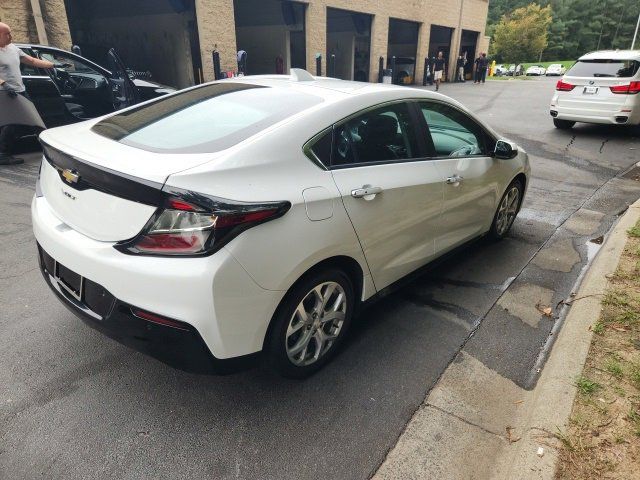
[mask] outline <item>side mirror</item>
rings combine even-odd
[[[518,148],[516,144],[505,140],[498,140],[496,143],[494,153],[494,157],[500,159],[511,159],[517,156],[518,152]]]

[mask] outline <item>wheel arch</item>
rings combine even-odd
[[[287,290],[278,304],[271,318],[263,340],[263,351],[271,334],[274,324],[274,320],[279,312],[292,289],[309,276],[314,274],[319,271],[332,268],[336,268],[344,272],[349,278],[353,285],[356,303],[354,307],[354,315],[357,314],[362,303],[362,298],[364,286],[364,272],[358,261],[351,257],[343,255],[340,255],[327,258],[315,264],[306,270]]]

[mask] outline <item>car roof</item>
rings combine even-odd
[[[596,60],[601,59],[624,60],[633,60],[640,61],[640,50],[604,50],[602,51],[597,51],[588,53],[580,57],[579,60]]]
[[[427,90],[397,85],[351,81],[328,77],[313,77],[309,74],[309,80],[297,80],[294,75],[260,75],[237,77],[221,81],[231,81],[278,88],[290,88],[316,95],[328,101],[355,96],[366,96],[381,93],[402,98],[419,97],[441,99],[441,95]]]

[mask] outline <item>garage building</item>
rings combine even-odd
[[[213,51],[219,52],[221,72],[238,72],[237,54],[239,50],[246,52],[244,68],[247,74],[287,73],[291,67],[305,68],[315,74],[319,56],[321,74],[359,81],[378,81],[380,58],[386,67],[395,56],[396,71],[393,82],[405,84],[422,83],[425,57],[443,51],[449,61],[448,74],[452,79],[456,56],[464,53],[469,60],[468,69],[479,52],[487,51],[489,40],[484,34],[488,8],[487,0],[144,0],[0,0],[0,20],[12,25],[15,42],[45,43],[66,49],[78,44],[83,55],[102,64],[105,51],[114,46],[130,69],[150,72],[154,80],[180,87],[214,79]]]

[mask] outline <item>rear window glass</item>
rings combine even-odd
[[[222,82],[189,90],[125,112],[119,113],[98,122],[92,129],[96,133],[124,144],[150,151],[166,153],[204,153],[222,150],[242,141],[276,123],[322,102],[320,97],[285,89],[235,83]]]
[[[579,60],[567,73],[568,76],[584,77],[603,77],[626,78],[634,76],[637,72],[640,66],[640,62],[633,60],[596,59],[598,60]]]

